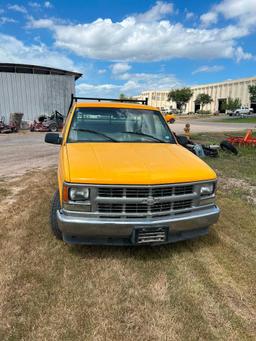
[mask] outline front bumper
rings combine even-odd
[[[73,244],[95,244],[104,245],[108,244],[117,245],[134,245],[133,233],[136,228],[151,228],[166,227],[168,231],[168,235],[166,241],[161,243],[155,242],[150,244],[158,244],[169,243],[193,238],[207,234],[209,226],[217,222],[219,216],[220,210],[216,205],[215,205],[189,213],[180,215],[157,218],[145,219],[124,219],[126,220],[116,219],[88,218],[73,214],[68,216],[63,210],[57,211],[58,228],[62,231],[64,241]]]

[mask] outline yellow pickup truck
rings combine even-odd
[[[159,110],[143,101],[132,101],[128,102],[98,99],[98,102],[90,102],[85,98],[73,97],[72,102],[61,136],[57,133],[46,133],[45,142],[60,145],[58,172],[58,189],[53,197],[51,208],[51,229],[56,238],[72,244],[104,244],[121,245],[162,244],[184,240],[207,234],[210,225],[216,223],[219,215],[219,208],[215,205],[216,174],[207,164],[179,144]]]

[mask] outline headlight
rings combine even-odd
[[[200,194],[201,196],[205,196],[210,195],[214,193],[215,185],[214,183],[206,183],[208,184],[203,184],[200,189]]]
[[[89,188],[83,187],[72,187],[70,188],[69,189],[69,199],[72,201],[84,201],[88,199],[89,197],[90,191],[89,193]]]

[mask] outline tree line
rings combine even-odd
[[[175,102],[178,109],[181,109],[185,107],[193,95],[193,91],[189,88],[183,88],[181,89],[174,89],[169,92],[168,97],[168,101],[172,101]],[[223,104],[223,110],[229,110],[233,111],[238,108],[241,107],[241,100],[238,98],[228,98],[226,102],[224,103]],[[211,96],[207,94],[203,93],[197,95],[195,102],[197,104],[200,106],[201,111],[203,111],[205,105],[210,104],[213,100]],[[250,100],[252,103],[256,103],[256,85],[250,85],[249,84],[248,89],[250,96]]]
[[[193,95],[193,90],[187,87],[183,87],[185,88],[171,90],[168,94],[168,101],[172,101],[176,103],[177,109],[181,110],[186,108],[187,104]],[[195,102],[197,104],[200,106],[200,109],[203,113],[205,105],[210,104],[213,100],[209,94],[201,93],[197,95]],[[229,97],[226,102],[223,103],[223,107],[220,109],[233,111],[241,106],[241,100],[238,98],[233,98]],[[256,103],[256,85],[249,85],[248,88],[251,103]],[[121,99],[126,100],[132,99],[132,97],[127,96],[123,93],[118,97]]]

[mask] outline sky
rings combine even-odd
[[[84,76],[76,82],[77,95],[84,96],[118,97],[120,93],[130,96],[139,94],[143,91],[160,89],[169,90],[176,87],[181,87],[240,78],[256,76],[256,0],[180,0],[176,1],[126,0],[83,0],[66,1],[62,0],[42,1],[0,1],[0,62],[42,65],[81,72]]]

